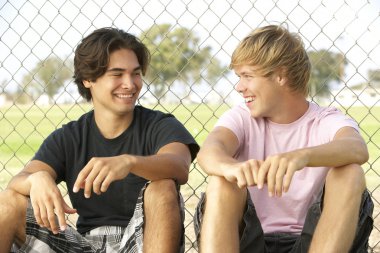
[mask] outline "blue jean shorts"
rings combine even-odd
[[[301,234],[279,233],[264,234],[249,193],[248,192],[246,208],[243,218],[244,228],[240,238],[240,252],[243,253],[307,253],[317,224],[320,218],[323,202],[323,192],[319,199],[309,208]],[[374,206],[368,191],[363,192],[361,204],[359,220],[355,238],[350,253],[367,253],[368,245],[368,240],[373,227],[373,220],[372,215]],[[194,216],[194,227],[197,240],[199,243],[200,230],[206,197],[203,193]]]

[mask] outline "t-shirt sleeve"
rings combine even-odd
[[[179,142],[184,144],[188,146],[191,154],[192,161],[194,160],[199,150],[199,146],[193,137],[185,127],[173,116],[167,116],[160,119],[154,127],[152,131],[151,140],[153,141],[152,144],[156,154],[160,148],[170,143],[175,142]]]
[[[338,109],[334,107],[333,107],[325,109],[322,113],[319,114],[320,120],[320,129],[323,131],[327,131],[327,136],[325,136],[329,139],[325,141],[329,141],[333,140],[337,132],[341,129],[345,127],[351,127],[353,128],[360,133],[360,130],[358,125],[356,121],[350,117],[344,114]]]
[[[239,107],[234,107],[223,114],[216,123],[214,127],[214,128],[219,127],[224,127],[232,131],[236,136],[238,140],[239,145],[240,145],[245,142],[244,141],[244,131],[243,126],[245,125],[244,122],[244,118],[241,114],[245,112],[240,108],[239,110]]]
[[[58,183],[64,180],[65,162],[65,154],[63,142],[63,133],[62,129],[58,129],[53,132],[45,139],[33,158],[33,160],[38,160],[47,164],[54,169],[57,175],[56,183]]]

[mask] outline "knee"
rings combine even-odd
[[[178,205],[179,201],[178,202],[179,194],[177,189],[177,185],[175,181],[171,179],[164,179],[162,180],[152,181],[147,187],[144,194],[144,204],[145,206],[158,205],[161,207],[169,205]]]
[[[235,195],[240,193],[245,190],[240,189],[237,185],[228,181],[223,177],[215,176],[210,176],[206,191],[207,195],[212,195],[216,197],[224,197],[228,198],[232,195]]]
[[[223,177],[215,176],[210,176],[206,191],[206,196],[207,202],[211,202],[209,200],[217,204],[218,203],[221,205],[239,205],[239,202],[243,204],[246,202],[247,192],[246,188],[241,189],[235,184],[228,181]]]
[[[326,188],[327,190],[331,188],[338,191],[342,193],[346,193],[350,196],[361,196],[366,188],[366,185],[364,172],[361,166],[357,164],[350,164],[347,165],[331,169],[328,174],[326,180]]]
[[[5,190],[2,192],[0,192],[0,220],[1,218],[2,217],[8,219],[6,220],[11,220],[20,219],[22,215],[25,215],[27,205],[27,201],[26,197],[12,190]]]

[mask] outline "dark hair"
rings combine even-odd
[[[75,51],[74,64],[74,82],[77,84],[80,95],[88,101],[90,101],[92,97],[90,90],[84,86],[83,82],[84,80],[91,81],[95,81],[106,72],[108,66],[111,53],[119,49],[128,49],[133,51],[136,55],[142,71],[142,74],[145,75],[150,59],[150,54],[147,48],[137,37],[122,30],[109,27],[96,30],[83,39],[76,49]]]

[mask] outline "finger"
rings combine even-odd
[[[252,167],[251,165],[252,163],[251,162],[247,164],[247,165],[244,169],[244,176],[248,187],[249,186],[253,186],[254,184],[253,172],[251,168]]]
[[[59,226],[59,230],[63,231],[65,230],[67,226],[64,209],[63,205],[66,204],[63,199],[62,197],[60,201],[56,201],[55,206],[55,210],[58,221]]]
[[[103,181],[101,187],[101,192],[103,192],[103,193],[107,191],[109,187],[109,185],[115,180],[113,180],[111,175],[109,173],[106,178]]]
[[[102,191],[101,190],[102,185],[107,175],[105,171],[104,170],[100,170],[99,174],[96,177],[93,182],[93,190],[96,194],[100,195]]]
[[[260,167],[258,173],[257,185],[258,189],[262,189],[265,182],[266,177],[269,170],[270,163],[267,161],[265,161]]]
[[[239,188],[243,188],[247,186],[247,183],[243,172],[241,171],[239,171],[236,176],[237,182],[237,184]]]
[[[35,219],[37,223],[38,224],[42,227],[44,227],[44,226],[43,222],[41,218],[41,214],[40,209],[38,204],[37,206],[37,203],[33,201],[31,201],[34,214]]]
[[[284,177],[283,187],[283,191],[286,192],[288,192],[292,179],[296,170],[292,168],[288,168],[288,169]]]
[[[50,225],[48,220],[48,216],[47,212],[46,207],[45,205],[39,205],[39,206],[41,221],[43,225],[43,227],[45,227],[49,229],[50,229]]]
[[[284,163],[280,163],[280,165],[277,171],[276,175],[276,179],[275,192],[277,196],[281,197],[282,195],[283,189],[283,185],[284,175],[286,172],[286,165]]]
[[[76,193],[82,188],[84,187],[85,181],[88,176],[88,175],[91,171],[93,160],[92,158],[80,172],[78,175],[73,187],[73,192]]]
[[[93,164],[95,165],[91,168],[91,172],[88,175],[85,180],[84,192],[84,196],[87,198],[89,198],[91,197],[91,193],[93,189],[93,183],[95,179],[98,175],[100,170],[102,167],[102,163],[98,162],[96,163]]]
[[[49,221],[49,226],[51,230],[54,234],[58,234],[59,230],[57,222],[57,218],[54,211],[55,206],[49,206],[46,208],[48,223]]]
[[[273,160],[269,170],[267,174],[267,183],[269,196],[271,197],[275,195],[275,192],[276,176],[278,168],[278,164],[276,160],[274,162]]]
[[[64,212],[68,214],[72,214],[77,213],[77,210],[75,208],[71,208],[64,200],[63,202],[63,208]]]
[[[258,185],[258,172],[261,164],[260,164],[258,160],[252,160],[251,169],[254,182],[254,184]]]

